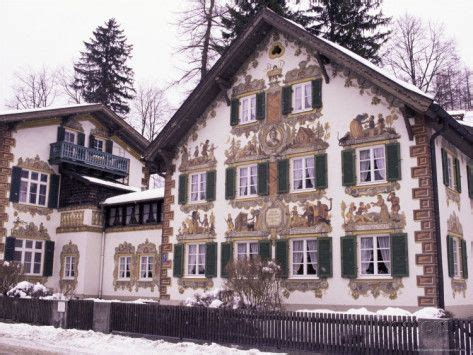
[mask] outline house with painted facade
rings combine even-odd
[[[222,56],[189,96],[147,150],[144,158],[154,163],[151,169],[165,176],[159,295],[161,303],[180,303],[197,291],[225,286],[226,266],[231,260],[256,256],[273,259],[280,264],[286,306],[293,309],[302,308],[400,307],[413,310],[419,307],[440,306],[460,315],[473,314],[472,250],[473,244],[472,183],[473,134],[433,101],[432,97],[413,86],[393,78],[374,65],[340,46],[310,34],[300,27],[268,10],[263,10]]]
[[[55,291],[80,297],[136,297],[139,291],[140,296],[151,297],[157,284],[158,268],[158,253],[161,236],[161,220],[162,190],[148,190],[149,173],[142,156],[149,142],[113,112],[99,104],[84,104],[66,107],[11,111],[0,114],[0,255],[4,260],[21,262],[26,278],[33,282],[40,282]]]

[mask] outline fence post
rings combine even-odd
[[[53,300],[51,309],[52,310],[51,321],[53,326],[57,328],[59,327],[64,329],[67,328],[67,300]]]
[[[433,354],[437,355],[442,354],[450,354],[450,319],[418,319],[419,339],[419,350],[424,354]]]
[[[94,302],[93,313],[93,330],[104,333],[110,333],[110,324],[111,302]]]

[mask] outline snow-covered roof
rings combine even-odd
[[[89,176],[81,175],[82,177],[92,183],[105,186],[123,190],[132,191],[137,192],[135,191],[140,191],[140,189],[132,186],[128,186],[120,183],[110,181],[101,179],[94,177]]]
[[[461,120],[457,120],[457,122],[465,126],[472,127],[473,127],[473,111],[459,110],[451,110],[453,111],[448,111],[448,115],[449,114],[452,116],[462,116],[462,118]]]
[[[147,201],[149,200],[162,199],[164,196],[164,188],[157,188],[148,190],[129,193],[124,194],[108,198],[101,204],[106,205],[112,205],[133,202]]]
[[[86,107],[89,106],[91,107],[99,104],[95,103],[83,103],[83,104],[61,105],[56,105],[45,107],[38,108],[22,109],[13,109],[2,111],[0,111],[0,116],[7,115],[11,115],[21,113],[39,112],[44,111],[54,110],[68,108]]]

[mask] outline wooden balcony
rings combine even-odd
[[[81,167],[85,170],[94,170],[98,172],[118,178],[127,176],[129,169],[129,159],[94,149],[66,142],[59,142],[50,144],[50,164],[66,164],[73,167]]]

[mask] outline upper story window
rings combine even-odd
[[[314,161],[314,157],[293,158],[292,162],[292,182],[293,190],[298,191],[298,190],[313,189],[315,186],[315,176]]]
[[[163,200],[158,201],[152,201],[134,204],[132,205],[121,205],[108,207],[106,213],[106,226],[109,227],[133,225],[141,224],[158,223],[162,222],[163,212],[162,206]]]
[[[47,206],[47,199],[48,185],[49,175],[44,173],[22,169],[21,172],[21,177],[19,198],[19,202],[29,204],[43,206]]]
[[[64,133],[64,141],[69,143],[76,144],[76,134],[74,132],[66,130]]]
[[[375,275],[389,276],[391,273],[391,253],[390,236],[368,236],[360,238],[360,265],[361,275],[368,276],[372,275],[377,276]]]
[[[460,165],[460,160],[447,150],[442,148],[441,153],[443,173],[443,180],[445,185],[450,188],[460,193],[461,191],[461,182]]]
[[[252,96],[247,96],[240,99],[240,115],[239,120],[240,124],[243,124],[255,121],[256,119],[256,95],[250,95]]]
[[[93,145],[92,148],[100,151],[104,151],[104,144],[105,146],[104,140],[95,138],[93,141]]]
[[[252,259],[258,256],[259,254],[259,243],[257,242],[240,242],[238,243],[237,244],[237,259],[239,260]]]
[[[191,182],[190,187],[190,198],[191,202],[194,202],[206,200],[206,180],[207,174],[205,173],[199,173],[195,174],[192,174],[190,177]]]
[[[205,276],[205,268],[206,248],[206,244],[187,244],[187,276]]]
[[[317,258],[318,252],[317,247],[318,247],[316,239],[302,239],[300,240],[292,240],[291,251],[291,261],[292,259],[291,275],[295,277],[302,276],[317,276]]]
[[[386,169],[385,150],[385,146],[377,146],[375,147],[362,148],[358,150],[358,158],[359,164],[358,168],[359,174],[359,179],[360,183],[368,183],[381,182],[386,181]]]
[[[246,197],[253,196],[257,194],[257,165],[252,165],[238,168],[238,189],[240,197]]]
[[[126,224],[129,225],[135,224],[139,223],[139,207],[136,205],[131,205],[126,207]]]
[[[43,241],[31,240],[15,239],[15,255],[14,260],[22,264],[24,273],[28,275],[42,275],[42,269],[43,249],[44,245]]]
[[[293,112],[299,112],[303,111],[312,110],[312,82],[307,82],[293,85],[293,93],[294,91],[293,100]]]

